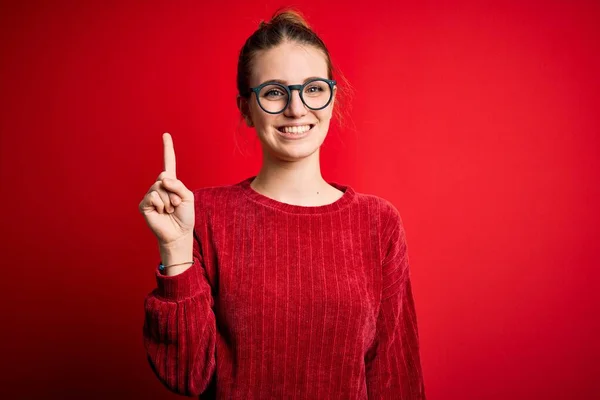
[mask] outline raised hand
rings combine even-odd
[[[157,238],[161,247],[169,247],[192,235],[195,221],[194,206],[194,194],[185,187],[183,183],[176,178],[176,161],[172,137],[169,133],[163,133],[163,146],[164,170],[158,177],[156,181],[150,188],[140,203],[139,208],[148,225]]]

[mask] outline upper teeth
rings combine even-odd
[[[305,125],[303,126],[290,126],[282,127],[281,130],[286,133],[303,133],[309,130],[310,129],[310,125]]]

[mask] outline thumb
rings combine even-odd
[[[168,191],[173,193],[180,197],[182,201],[194,201],[194,196],[192,192],[188,190],[185,186],[180,180],[171,178],[163,178],[162,183],[163,185]]]

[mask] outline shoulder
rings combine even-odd
[[[222,196],[226,196],[235,192],[239,192],[239,188],[237,184],[228,184],[226,185],[222,185],[208,186],[197,188],[193,191],[195,198],[199,201],[205,200],[203,201],[211,200],[218,197]]]
[[[217,209],[224,209],[223,205],[233,202],[239,201],[243,194],[243,191],[239,183],[232,184],[209,186],[197,188],[193,191],[196,210],[211,211]]]
[[[369,215],[376,218],[379,222],[379,227],[381,231],[385,231],[392,227],[402,226],[402,217],[397,207],[389,200],[374,194],[362,193],[357,192],[356,194],[357,202],[362,209],[366,209]]]

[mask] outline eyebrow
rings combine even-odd
[[[271,79],[273,80],[268,80],[266,81],[261,83],[261,85],[267,83],[277,83],[285,85],[288,85],[288,82],[284,80],[276,79]],[[312,76],[314,77],[309,77],[305,79],[302,83],[305,83],[311,80],[316,79],[324,79],[324,78],[317,76]]]

